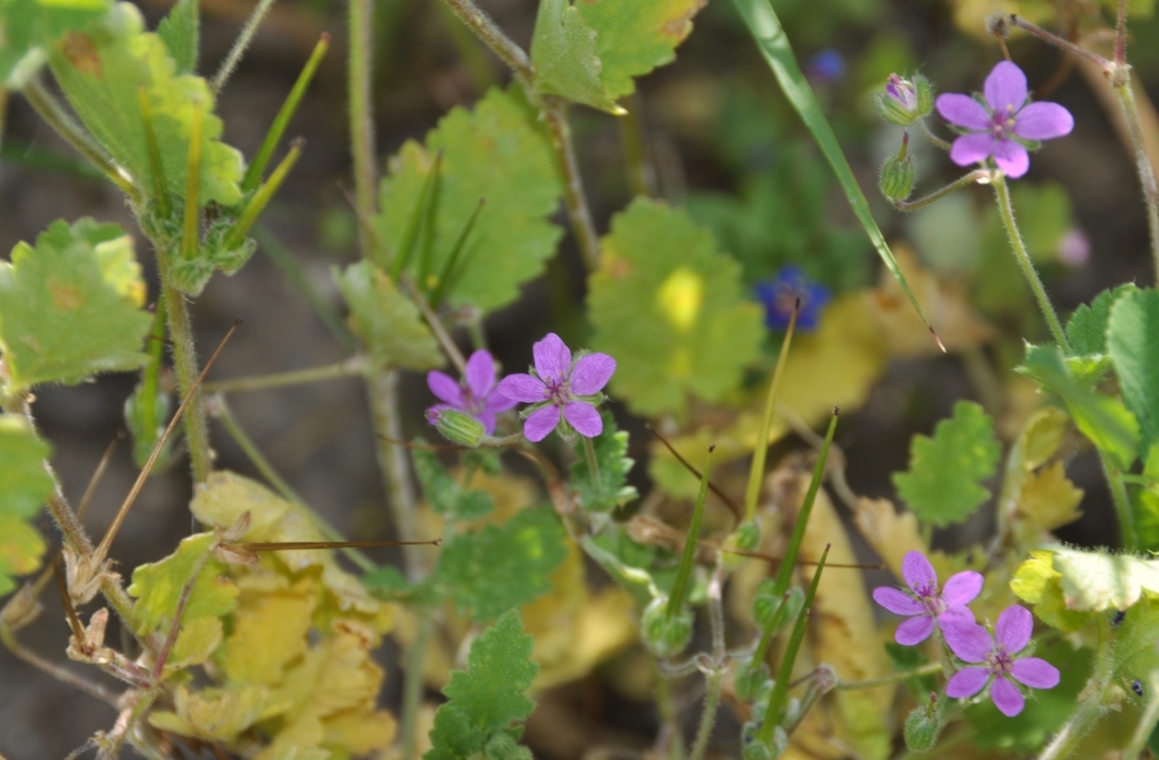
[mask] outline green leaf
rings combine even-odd
[[[964,521],[990,496],[990,491],[979,483],[994,474],[1002,447],[994,437],[992,420],[977,403],[961,401],[955,405],[953,418],[937,423],[933,438],[915,434],[911,444],[909,471],[905,473],[894,473],[893,481],[900,495],[921,520],[939,527]]]
[[[1083,550],[1054,545],[1032,552],[1032,558],[1018,567],[1010,586],[1020,598],[1035,604],[1049,600],[1051,581],[1057,578],[1061,592],[1061,601],[1067,611],[1073,613],[1126,610],[1143,598],[1152,600],[1159,597],[1159,559],[1148,559],[1128,554],[1114,554],[1104,550]],[[1052,621],[1040,615],[1045,620],[1053,625]]]
[[[112,8],[112,0],[54,0],[48,3],[41,0],[0,0],[0,29],[3,42],[0,46],[0,79],[8,89],[19,89],[28,75],[43,62],[43,49],[53,45],[69,31],[84,30]]]
[[[559,519],[552,510],[544,508],[522,510],[500,527],[489,525],[473,533],[455,535],[442,549],[435,572],[436,582],[454,601],[459,611],[478,621],[493,620],[510,609],[530,602],[551,589],[549,577],[566,558],[565,533]]]
[[[929,321],[909,286],[872,215],[871,209],[844,155],[822,108],[798,64],[783,28],[769,0],[733,0],[778,82],[780,87],[811,133],[835,173],[852,208],[885,265],[899,283],[907,298],[927,325]]]
[[[427,272],[442,272],[458,238],[481,200],[486,199],[461,253],[453,283],[444,293],[451,306],[471,304],[488,311],[508,304],[519,295],[519,285],[541,273],[545,260],[553,255],[562,230],[547,219],[557,210],[562,184],[548,133],[517,89],[493,89],[471,111],[455,107],[426,138],[425,147],[411,140],[390,163],[390,175],[382,180],[380,207],[384,210],[374,219],[383,239],[397,255],[439,151],[443,157]],[[430,290],[439,285],[430,276],[418,286]],[[419,272],[419,256],[412,256],[409,270]]]
[[[50,49],[49,61],[57,81],[84,124],[107,151],[133,177],[135,185],[146,195],[153,193],[148,145],[138,90],[145,88],[169,197],[175,201],[185,197],[191,125],[195,108],[203,112],[199,196],[200,206],[213,201],[228,207],[242,200],[239,184],[243,170],[243,159],[237,150],[221,142],[222,120],[213,114],[215,99],[205,79],[178,73],[178,66],[158,34],[144,32],[140,13],[133,5],[119,3],[106,22],[85,35],[71,34],[68,44]]]
[[[1060,349],[1053,347],[1028,345],[1024,364],[1017,370],[1040,382],[1045,389],[1062,397],[1077,427],[1098,448],[1108,454],[1122,470],[1128,469],[1137,456],[1139,436],[1137,421],[1119,400],[1090,391],[1074,377]]]
[[[1159,439],[1159,290],[1135,290],[1125,293],[1116,300],[1111,312],[1107,330],[1107,346],[1115,366],[1125,404],[1138,421],[1143,441],[1144,450]]]
[[[29,520],[36,515],[53,490],[55,483],[43,466],[50,454],[49,445],[38,439],[23,417],[9,414],[0,414],[0,597],[16,588],[12,577],[32,572],[39,566],[46,547],[44,539]]]
[[[173,620],[184,588],[198,564],[208,555],[215,540],[214,533],[208,532],[193,535],[183,540],[173,554],[155,563],[143,564],[134,569],[128,593],[138,598],[133,610],[139,625],[138,634],[145,635],[161,627],[163,622]],[[237,605],[238,589],[226,574],[226,565],[209,556],[205,561],[194,584],[182,618],[183,625],[201,617],[221,617],[231,612]]]
[[[613,218],[611,233],[603,239],[600,267],[589,279],[588,313],[594,327],[592,346],[617,358],[617,371],[610,383],[614,393],[625,398],[635,413],[650,416],[665,412],[683,413],[689,392],[712,403],[739,384],[744,368],[757,357],[765,333],[761,308],[745,298],[736,261],[717,250],[712,235],[692,222],[684,211],[640,197]]]
[[[584,509],[594,512],[608,512],[639,497],[636,488],[627,484],[627,476],[635,461],[627,456],[629,436],[627,432],[617,430],[613,416],[606,408],[601,413],[604,427],[602,433],[591,441],[598,469],[598,477],[592,476],[586,451],[586,444],[580,442],[574,447],[577,459],[571,466],[570,484]]]
[[[1023,562],[1016,568],[1010,583],[1011,590],[1021,599],[1033,605],[1035,614],[1048,625],[1062,631],[1076,631],[1085,626],[1091,617],[1091,612],[1069,609],[1062,587],[1062,573],[1054,567],[1054,554],[1048,550],[1035,550],[1030,552],[1031,558]]]
[[[1075,355],[1099,355],[1107,353],[1107,328],[1112,307],[1123,294],[1139,290],[1132,284],[1125,284],[1113,289],[1105,290],[1096,296],[1090,305],[1081,305],[1074,312],[1066,324],[1066,333]]]
[[[57,220],[37,240],[35,248],[19,242],[12,251],[10,263],[0,262],[0,343],[8,369],[10,393],[44,382],[77,383],[99,372],[135,369],[148,359],[140,350],[152,317],[140,309],[146,292],[132,248],[132,240],[117,225],[99,225],[88,218],[71,225]]]
[[[423,319],[417,307],[376,264],[365,260],[349,266],[343,274],[334,269],[334,276],[350,308],[348,323],[351,329],[368,348],[374,361],[383,366],[393,366],[416,370],[427,370],[443,366],[445,361],[437,343]]]
[[[675,49],[692,31],[692,17],[706,4],[706,0],[581,0],[576,6],[587,25],[597,32],[597,52],[602,65],[600,77],[608,97],[617,100],[635,91],[634,79],[675,60]]]
[[[1159,446],[1153,445],[1144,464],[1142,476],[1150,481],[1148,485],[1135,493],[1132,500],[1132,507],[1135,519],[1139,550],[1154,552],[1159,551]]]
[[[1149,597],[1130,607],[1115,630],[1113,677],[1119,681],[1125,689],[1129,689],[1132,682],[1138,679],[1147,685],[1151,673],[1159,667],[1159,648],[1156,644],[1156,632],[1159,628],[1159,600]]]
[[[532,636],[524,632],[521,620],[516,612],[510,611],[473,642],[468,657],[468,669],[464,671],[453,670],[449,684],[443,689],[449,700],[437,710],[430,735],[432,749],[423,755],[424,760],[461,760],[482,751],[501,733],[507,733],[510,727],[530,715],[535,705],[525,694],[538,672],[539,666],[530,659],[533,646]]]
[[[464,520],[472,520],[484,517],[494,511],[494,500],[487,492],[480,490],[467,490],[460,486],[442,466],[434,452],[413,449],[411,453],[415,470],[428,503],[436,513],[455,519]]]
[[[597,53],[597,33],[586,24],[578,9],[567,0],[541,0],[530,51],[531,60],[535,68],[535,88],[540,94],[555,95],[605,111],[616,113],[622,111],[606,93],[600,78],[602,65]]]
[[[157,34],[165,43],[177,66],[177,74],[195,74],[197,68],[199,49],[199,0],[178,0],[169,13],[160,23],[157,28]]]
[[[1012,718],[1003,715],[989,698],[965,708],[964,714],[973,730],[973,742],[980,751],[998,750],[1019,757],[1032,757],[1064,723],[1073,711],[1080,693],[1090,674],[1092,654],[1090,649],[1077,649],[1066,641],[1055,641],[1037,649],[1035,655],[1055,665],[1060,670],[1060,683],[1049,690],[1035,690],[1033,698],[1027,700],[1024,710]]]

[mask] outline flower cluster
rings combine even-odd
[[[999,617],[992,634],[976,620],[966,605],[981,593],[983,576],[970,570],[952,575],[939,595],[937,576],[928,559],[918,551],[911,551],[903,558],[902,573],[910,591],[889,587],[877,587],[872,597],[888,611],[911,617],[898,627],[894,637],[899,644],[914,645],[924,641],[939,627],[946,644],[954,655],[966,665],[957,671],[946,684],[946,695],[956,698],[970,698],[989,686],[991,699],[1002,713],[1010,717],[1021,713],[1026,699],[1017,684],[1040,689],[1052,688],[1059,683],[1060,671],[1043,659],[1030,656],[1016,657],[1030,644],[1034,620],[1029,610],[1017,605],[1009,607]]]
[[[558,427],[566,437],[573,431],[590,438],[600,435],[604,425],[596,406],[602,399],[601,392],[616,369],[616,360],[604,353],[592,353],[573,358],[571,351],[556,334],[550,333],[533,346],[534,366],[533,374],[516,374],[505,377],[496,384],[495,360],[487,350],[476,350],[467,361],[463,381],[459,382],[442,372],[432,371],[426,377],[430,391],[443,402],[428,408],[426,415],[431,424],[438,425],[441,416],[448,410],[467,415],[482,424],[488,437],[494,432],[497,415],[513,408],[519,403],[533,404],[525,413],[524,435],[532,442],[539,442]]]

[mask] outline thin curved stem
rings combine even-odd
[[[703,710],[695,739],[688,760],[703,760],[714,728],[719,707],[724,679],[724,671],[713,671],[706,676],[707,690]]]
[[[917,123],[919,130],[927,140],[937,147],[943,150],[949,151],[952,147],[951,143],[935,135],[929,128],[923,119],[919,119]]]
[[[240,392],[262,390],[350,377],[356,377],[364,374],[367,368],[367,358],[362,355],[357,355],[340,362],[324,366],[264,375],[243,377],[223,380],[204,384],[203,389],[207,394]]]
[[[1071,354],[1071,348],[1063,327],[1040,278],[1034,266],[1016,223],[1011,198],[1004,176],[995,172],[991,180],[998,204],[1001,218],[1017,261],[1034,295],[1057,344],[1067,356]]]
[[[275,0],[261,0],[258,4],[246,22],[226,57],[219,67],[210,84],[212,92],[216,95],[221,91],[249,46],[260,24],[272,6]]]
[[[927,675],[931,675],[941,673],[943,669],[942,663],[931,663],[909,670],[901,671],[875,679],[850,682],[839,682],[835,688],[841,690],[855,690],[870,689],[902,682]]]
[[[555,147],[560,158],[565,179],[565,200],[573,232],[584,263],[589,271],[593,271],[599,267],[599,241],[586,196],[567,117],[566,104],[558,99],[549,99],[542,110],[550,127]]]
[[[493,20],[470,0],[444,0],[457,17],[464,23],[512,70],[517,80],[531,93],[535,72],[527,53],[504,33]]]
[[[1146,205],[1151,248],[1155,271],[1156,281],[1159,282],[1159,189],[1151,160],[1147,152],[1143,129],[1138,106],[1129,75],[1129,67],[1122,66],[1123,82],[1117,83],[1115,88],[1120,100],[1134,152],[1134,158]]]
[[[908,213],[915,211],[970,185],[984,183],[990,181],[991,173],[988,169],[977,169],[966,174],[943,187],[915,201],[891,201],[897,210]]]

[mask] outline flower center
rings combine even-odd
[[[998,646],[986,659],[986,663],[990,673],[996,676],[1008,676],[1012,670],[1013,658],[1008,654],[1003,646]]]
[[[558,379],[552,378],[545,382],[546,388],[547,400],[559,406],[563,406],[569,401],[571,396],[569,383],[567,379]]]
[[[935,583],[920,584],[914,590],[919,602],[924,606],[931,615],[936,616],[947,610],[947,606],[938,593],[937,584]]]
[[[994,137],[999,140],[1006,140],[1013,133],[1016,123],[1013,105],[1008,105],[1005,110],[1000,109],[994,112],[991,116],[991,132]]]

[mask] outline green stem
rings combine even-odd
[[[1138,537],[1135,522],[1135,517],[1122,472],[1112,462],[1105,452],[1099,450],[1099,456],[1103,471],[1105,475],[1119,522],[1122,548],[1128,551],[1134,551],[1138,549]]]
[[[1152,671],[1148,680],[1150,698],[1133,735],[1131,743],[1128,748],[1121,756],[1125,760],[1135,760],[1140,755],[1159,722],[1159,671]]]
[[[169,250],[158,249],[157,258],[171,341],[171,349],[180,392],[187,395],[199,376],[196,351],[188,308],[184,295],[169,283]],[[206,482],[212,470],[213,462],[203,399],[200,389],[196,389],[191,397],[183,419],[190,455],[194,485]]]
[[[243,377],[202,384],[206,394],[252,391],[325,381],[333,379],[362,376],[368,367],[366,356],[357,355],[338,363],[311,368],[257,376]]]
[[[1095,63],[1108,72],[1113,68],[1112,62],[1104,58],[1100,55],[1064,38],[1058,36],[1030,22],[1019,16],[1010,16],[1013,25],[1048,43],[1073,54]]]
[[[1017,261],[1034,295],[1057,344],[1067,356],[1071,354],[1071,348],[1065,332],[1034,266],[1016,223],[1011,198],[1004,176],[996,172],[991,179],[997,200],[1001,218]]]
[[[219,67],[210,84],[212,92],[216,95],[221,91],[243,56],[264,17],[273,5],[274,0],[261,0],[258,4],[246,22],[226,57]]]
[[[657,694],[657,707],[661,720],[661,729],[662,735],[666,735],[668,740],[668,747],[667,756],[668,760],[684,760],[685,754],[685,747],[682,735],[680,716],[673,693],[672,680],[662,673],[656,673]]]
[[[703,710],[695,739],[688,760],[703,760],[713,731],[720,702],[725,674],[723,670],[715,670],[706,676],[706,695]]]
[[[990,178],[991,171],[983,169],[979,169],[968,173],[943,187],[917,200],[912,201],[896,200],[890,200],[897,210],[908,213],[917,210],[968,186]]]
[[[949,151],[952,146],[949,142],[940,138],[933,133],[923,119],[916,121],[922,135],[933,145],[943,150]]]
[[[1106,710],[1103,701],[1112,680],[1114,662],[1113,643],[1110,633],[1109,618],[1104,615],[1099,617],[1099,642],[1095,653],[1094,670],[1083,692],[1086,697],[1078,701],[1075,711],[1038,756],[1036,760],[1062,760],[1071,754],[1079,742],[1094,726]]]
[[[139,202],[140,196],[136,187],[122,169],[109,157],[105,151],[64,109],[61,105],[44,86],[38,77],[32,77],[24,87],[22,92],[29,103],[45,122],[107,178],[115,184],[134,202]]]
[[[409,461],[405,448],[390,442],[404,439],[398,403],[399,372],[387,369],[366,378],[374,428],[377,435],[377,456],[399,541],[414,541],[416,533],[415,513],[417,501],[414,487],[410,479]],[[422,546],[407,546],[403,549],[406,562],[407,579],[418,581],[425,575],[425,561]]]
[[[465,24],[512,70],[516,78],[524,87],[530,95],[533,91],[534,69],[525,51],[521,48],[504,33],[485,12],[478,8],[472,0],[444,0],[460,20]]]
[[[328,541],[346,541],[345,537],[320,515],[316,513],[280,475],[240,425],[223,397],[218,396],[213,399],[214,416],[220,421],[227,431],[261,474],[283,497],[308,513],[315,525]],[[358,549],[347,547],[341,550],[361,568],[368,572],[378,569],[377,565]]]
[[[295,140],[287,154],[271,174],[269,178],[250,197],[238,219],[225,238],[224,245],[228,250],[239,248],[243,243],[250,229],[279,188],[300,156],[305,142],[300,140]]]
[[[657,195],[657,179],[655,170],[648,153],[647,144],[640,112],[642,107],[639,92],[620,103],[625,112],[617,121],[623,147],[629,185],[633,195],[653,197]]]
[[[566,102],[549,97],[542,112],[547,120],[565,179],[565,202],[574,235],[583,260],[588,270],[593,271],[599,267],[599,241],[585,193],[569,125],[567,119]]]
[[[1133,89],[1130,80],[1128,67],[1121,66],[1123,83],[1116,83],[1116,89],[1121,103],[1131,139],[1136,167],[1142,187],[1147,211],[1151,248],[1157,283],[1159,280],[1159,188],[1151,161],[1146,150],[1142,125]]]
[[[700,487],[684,547],[682,558],[666,609],[666,619],[671,620],[679,614],[684,604],[687,589],[699,543],[700,530],[710,477],[711,457],[714,446],[710,446],[703,470]]]
[[[586,436],[581,436],[583,440],[586,459],[590,471],[597,490],[602,490],[601,486],[599,466],[592,440]]]
[[[373,22],[372,0],[349,0],[349,63],[348,68],[351,141],[354,164],[355,194],[358,214],[369,220],[375,215],[376,158],[372,101],[371,97],[372,77],[371,65]],[[372,260],[373,245],[365,231],[360,230],[361,251],[365,259]]]
[[[927,664],[910,670],[899,672],[875,679],[851,682],[839,682],[836,688],[842,690],[853,690],[872,689],[878,687],[907,681],[919,677],[941,673],[943,669],[941,662]]]
[[[407,662],[405,670],[402,703],[399,724],[399,745],[401,749],[401,760],[417,760],[417,732],[418,716],[422,701],[424,680],[423,669],[427,644],[434,628],[434,624],[428,613],[420,612],[420,618],[415,638],[407,655]]]
[[[754,518],[761,485],[764,478],[767,453],[769,446],[769,434],[776,407],[776,400],[792,340],[800,308],[799,298],[793,309],[787,331],[783,340],[767,397],[761,425],[755,447],[745,494],[744,522],[749,522]]]

